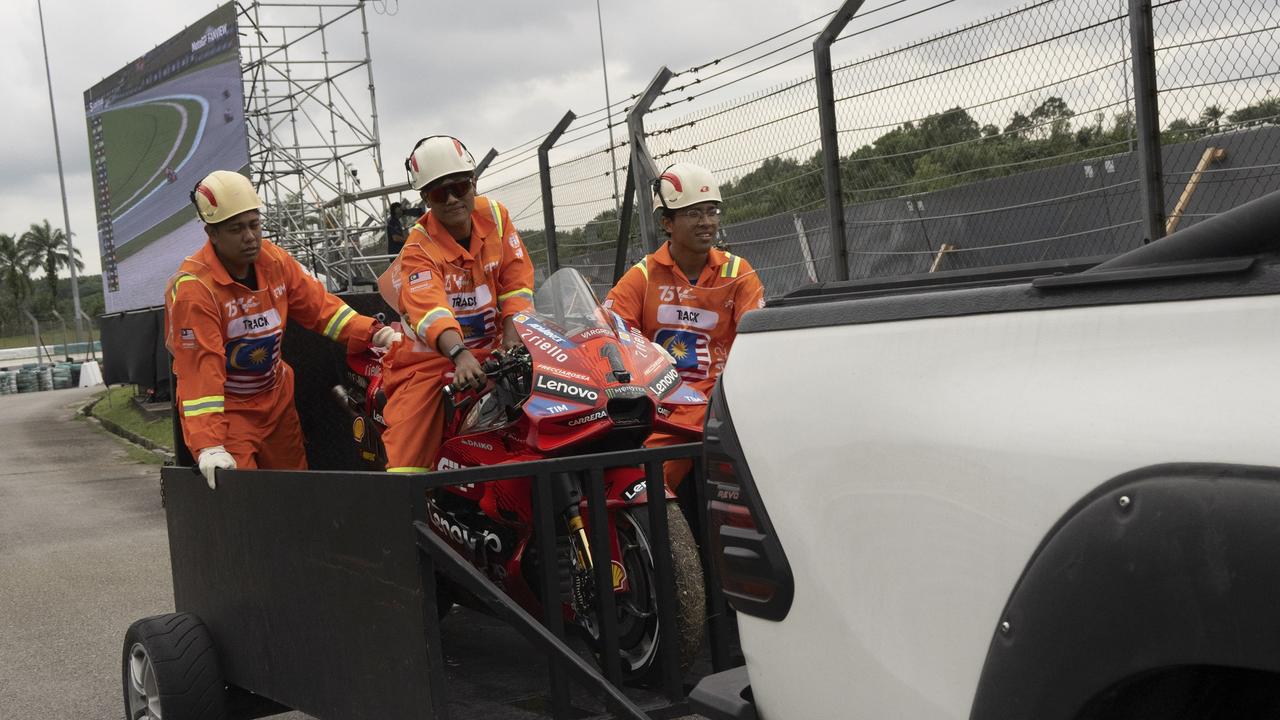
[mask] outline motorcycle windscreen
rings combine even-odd
[[[547,278],[537,290],[533,300],[535,311],[541,318],[554,324],[574,341],[579,342],[603,335],[616,335],[612,314],[603,307],[590,287],[576,269],[563,267]]]

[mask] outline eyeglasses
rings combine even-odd
[[[695,221],[699,221],[705,218],[710,221],[719,220],[723,213],[719,206],[715,206],[703,209],[692,207],[674,211],[675,216],[684,217]]]
[[[428,190],[427,195],[432,202],[439,203],[445,203],[451,194],[454,198],[463,199],[473,188],[474,181],[470,178],[466,179],[442,184]]]

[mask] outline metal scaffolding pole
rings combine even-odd
[[[272,239],[331,281],[331,287],[350,287],[354,278],[372,273],[361,248],[379,245],[387,208],[386,195],[402,191],[403,185],[386,185],[365,4],[356,0],[291,3],[244,1],[237,17],[250,41],[241,45],[251,168],[265,202],[264,223]],[[359,187],[361,178],[372,178],[377,187],[368,192]]]

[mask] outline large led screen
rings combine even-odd
[[[188,197],[191,190],[207,173],[219,169],[246,171],[249,163],[235,3],[227,3],[88,90],[85,99],[106,307],[108,313],[162,305],[165,282],[185,257],[199,248],[206,238]]]

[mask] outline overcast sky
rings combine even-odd
[[[386,167],[394,168],[419,136],[446,132],[462,136],[478,156],[489,147],[504,149],[546,133],[567,108],[583,113],[605,105],[595,0],[474,0],[463,2],[394,0],[368,3],[367,17]],[[100,273],[82,97],[85,90],[221,4],[213,1],[129,0],[44,0],[45,22],[73,233],[89,274]],[[738,49],[837,8],[836,0],[647,0],[643,2],[601,1],[610,88],[615,102],[642,89],[661,64],[677,71]],[[0,50],[8,106],[0,116],[0,233],[21,234],[30,224],[47,218],[56,228],[63,224],[36,5],[36,0],[0,1],[0,25],[5,31]],[[836,60],[848,59],[1014,6],[1013,0],[966,0],[932,13],[909,29],[899,25],[890,37],[871,37],[837,45]],[[812,60],[807,58],[754,81],[758,87],[811,73]],[[355,34],[335,41],[335,53],[360,44],[357,24]],[[745,83],[733,92],[724,91],[722,101],[745,94],[753,87]],[[867,0],[867,9],[886,4],[888,0]]]

